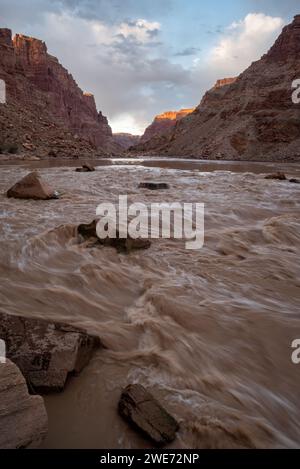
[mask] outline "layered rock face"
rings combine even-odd
[[[165,135],[154,138],[138,150],[158,154],[185,156],[208,159],[249,160],[285,160],[292,161],[300,158],[300,105],[292,103],[292,82],[300,77],[300,15],[297,15],[292,23],[284,28],[281,34],[269,52],[258,61],[254,63],[233,82],[220,81],[209,91],[204,96],[200,104],[193,113],[183,119],[170,131]]]
[[[156,116],[150,126],[147,127],[145,131],[140,140],[141,144],[148,141],[155,137],[163,134],[174,128],[177,122],[186,116],[194,111],[194,109],[183,109],[179,111],[169,111]]]
[[[0,114],[0,143],[12,142],[16,143],[26,151],[32,151],[37,148],[44,153],[49,146],[53,155],[60,156],[68,149],[71,157],[74,153],[81,154],[82,150],[91,151],[96,149],[101,153],[110,152],[116,148],[112,138],[112,132],[107,120],[101,113],[97,111],[93,95],[83,93],[67,70],[60,64],[56,58],[48,54],[46,44],[40,40],[18,34],[12,39],[11,31],[7,29],[0,29],[0,78],[6,82],[7,92],[7,105],[1,105]]]

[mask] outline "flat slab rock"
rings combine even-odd
[[[38,448],[47,434],[48,428],[48,420],[43,398],[39,396],[33,396],[29,395],[25,379],[17,366],[7,359],[5,363],[0,363],[0,449],[31,448]]]
[[[35,171],[28,174],[23,178],[19,181],[7,191],[7,197],[17,198],[22,199],[27,199],[44,200],[55,199],[59,198],[58,193],[51,188],[45,181],[44,182],[38,173]]]
[[[169,184],[163,182],[147,181],[146,182],[142,182],[139,184],[139,188],[143,188],[153,190],[157,190],[168,189],[170,188]]]
[[[37,319],[11,315],[0,312],[0,338],[6,342],[6,356],[18,366],[26,379],[29,389],[38,393],[58,392],[63,390],[69,374],[78,374],[89,361],[95,349],[101,345],[100,339],[95,336],[88,335],[85,331],[69,325],[56,323]]]
[[[138,384],[134,384],[126,387],[122,392],[118,408],[120,415],[130,424],[155,443],[160,446],[170,443],[175,439],[179,426],[177,422],[161,405],[144,387]]]

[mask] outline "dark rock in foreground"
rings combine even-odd
[[[42,397],[29,395],[25,380],[17,366],[8,360],[4,363],[0,363],[0,449],[35,448],[39,447],[46,435],[48,430],[47,415]]]
[[[75,172],[91,172],[95,171],[95,169],[92,165],[85,163],[84,163],[81,168],[76,168]]]
[[[139,184],[139,188],[143,188],[151,190],[156,190],[169,189],[170,187],[167,183],[159,182],[142,182]]]
[[[278,172],[276,173],[265,176],[265,179],[284,180],[286,180],[286,178],[285,174],[281,172]]]
[[[72,326],[43,320],[0,313],[0,338],[6,342],[7,357],[17,365],[25,377],[29,387],[32,391],[42,393],[63,391],[69,373],[79,373],[89,361],[95,349],[100,346],[100,339]]]
[[[77,229],[78,234],[82,236],[85,239],[95,238],[95,242],[104,246],[114,247],[116,249],[120,252],[129,252],[133,250],[142,249],[148,249],[151,245],[151,241],[147,239],[140,238],[134,239],[128,233],[126,238],[120,238],[118,230],[116,232],[116,238],[108,238],[102,239],[98,237],[96,229],[97,224],[97,220],[93,220],[90,224],[80,224]]]
[[[7,192],[7,196],[10,197],[24,199],[42,199],[40,200],[57,199],[59,195],[44,181],[42,179],[36,171],[30,173],[23,178],[19,181],[11,188]]]
[[[158,445],[164,445],[170,443],[175,439],[179,426],[177,422],[160,404],[144,387],[138,384],[137,384],[127,386],[123,391],[119,403],[119,413],[126,421],[153,441]]]
[[[297,178],[293,178],[289,180],[289,182],[297,184],[300,184],[300,180],[296,179]]]

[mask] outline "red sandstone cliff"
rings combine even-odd
[[[146,142],[154,137],[161,135],[174,128],[174,127],[179,120],[191,113],[195,109],[182,109],[179,111],[168,111],[156,116],[151,124],[146,129],[140,140],[141,144],[142,143]]]
[[[197,158],[243,160],[300,160],[300,105],[293,104],[291,87],[293,80],[300,78],[300,14],[294,18],[293,23],[285,27],[272,48],[259,61],[255,62],[233,82],[221,86],[221,81],[205,94],[200,104],[192,114],[178,122],[176,126],[165,135],[153,138],[142,146],[138,145],[137,150],[154,154],[160,154],[183,156],[192,156]]]
[[[7,105],[1,105],[0,112],[0,143],[12,142],[17,143],[20,147],[37,148],[42,156],[47,154],[47,150],[59,156],[78,154],[83,151],[92,152],[96,150],[99,154],[113,151],[116,147],[112,137],[112,132],[107,120],[101,113],[97,111],[93,95],[83,93],[67,70],[60,64],[56,58],[48,54],[46,44],[40,40],[18,34],[12,39],[11,31],[7,29],[0,29],[0,78],[6,82],[7,92]]]

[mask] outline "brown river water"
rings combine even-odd
[[[129,383],[140,383],[147,387],[180,422],[180,430],[172,448],[300,447],[300,367],[291,362],[292,341],[300,337],[300,185],[264,179],[265,173],[283,169],[289,177],[300,177],[300,164],[277,164],[205,162],[155,159],[151,160],[100,160],[94,173],[76,173],[73,166],[79,162],[60,162],[2,163],[0,169],[0,244],[0,308],[6,312],[62,321],[81,326],[100,336],[106,348],[98,351],[79,377],[71,377],[63,393],[45,397],[49,420],[49,434],[42,447],[51,448],[150,448],[150,444],[129,428],[116,412],[121,389]],[[150,249],[123,255],[108,247],[88,249],[73,237],[74,224],[91,221],[100,202],[117,202],[119,194],[128,194],[129,202],[205,202],[205,245],[200,251],[186,251],[183,240],[165,239],[153,240]],[[61,200],[45,201],[14,200],[6,198],[5,191],[32,168],[39,168],[41,175],[62,194]],[[138,188],[139,182],[148,179],[170,183],[170,190],[150,191]]]

